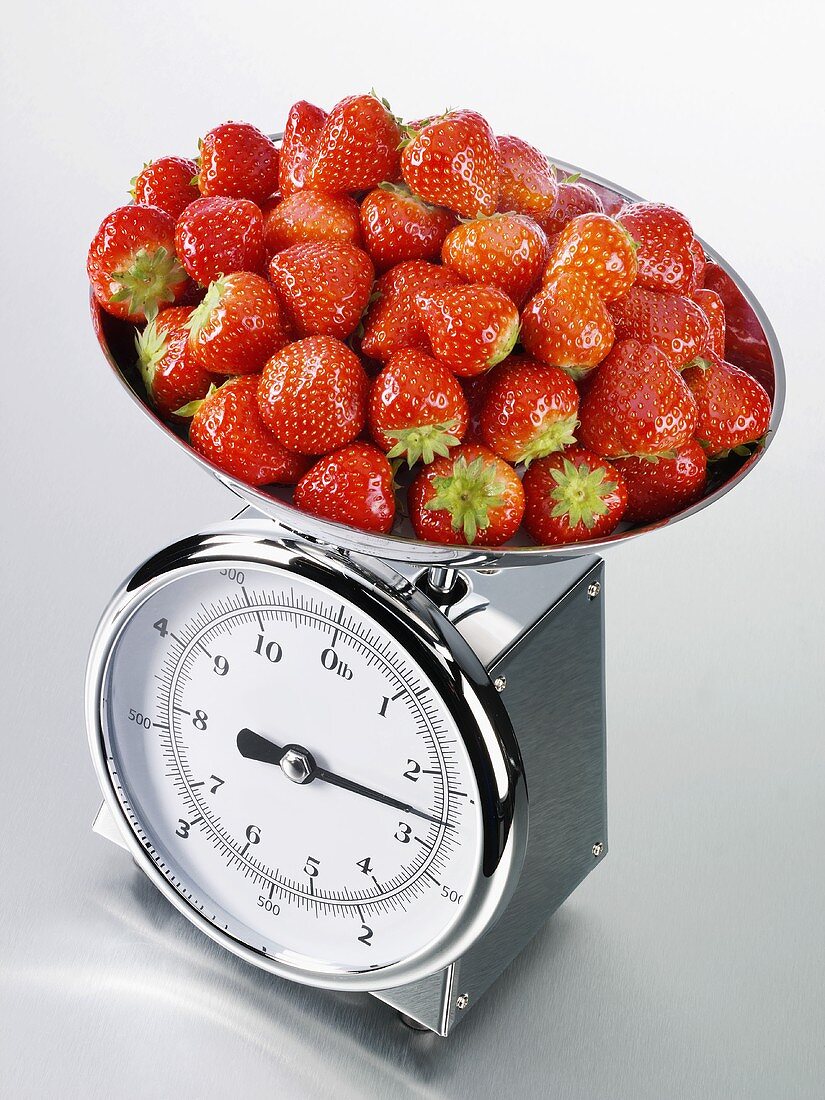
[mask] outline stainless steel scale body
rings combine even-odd
[[[275,973],[335,988],[366,989],[399,1011],[409,1023],[446,1036],[607,851],[604,662],[604,564],[593,552],[640,532],[624,531],[601,543],[556,548],[521,546],[493,549],[437,546],[402,537],[367,535],[297,512],[284,497],[247,487],[188,452],[248,504],[235,520],[161,552],[133,574],[107,611],[92,653],[87,691],[87,713],[92,751],[106,799],[95,820],[95,830],[125,847],[173,903],[208,934],[249,961]],[[167,577],[205,565],[239,560],[316,578],[333,590],[392,611],[390,628],[401,645],[422,645],[422,660],[446,675],[444,696],[460,695],[459,726],[467,741],[487,746],[473,765],[484,810],[484,868],[460,916],[434,947],[393,963],[382,973],[307,973],[248,945],[196,913],[149,856],[114,789],[101,714],[105,668],[128,607]],[[108,318],[92,310],[100,342],[120,381],[170,437],[186,445],[150,414],[133,373],[126,340]],[[775,337],[759,307],[740,280],[708,249],[744,294],[770,348],[771,363],[755,370],[772,391],[774,429],[782,412],[783,382],[781,359]],[[681,519],[716,499],[753,467],[753,460],[736,468]],[[611,194],[635,197],[591,175],[584,175]]]

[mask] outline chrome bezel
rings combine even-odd
[[[466,951],[501,914],[515,887],[523,863],[527,834],[527,795],[517,743],[506,710],[485,669],[456,629],[412,583],[380,563],[361,564],[341,556],[316,556],[302,547],[275,542],[271,531],[252,521],[239,521],[230,530],[218,526],[160,551],[137,569],[117,591],[104,614],[92,644],[86,678],[86,718],[92,756],[103,795],[138,866],[183,915],[215,941],[247,961],[274,974],[314,986],[355,990],[378,990],[414,982],[445,967]],[[434,943],[403,960],[375,970],[320,970],[290,964],[250,946],[212,924],[176,890],[138,839],[115,789],[107,762],[107,738],[103,714],[103,690],[113,649],[128,620],[151,594],[190,571],[225,563],[253,564],[314,581],[345,598],[378,623],[424,668],[457,726],[470,756],[478,789],[482,824],[482,857],[476,880],[457,920]]]

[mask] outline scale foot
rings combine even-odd
[[[410,1029],[419,1032],[431,1032],[430,1028],[400,1011],[397,1014],[402,1023]]]

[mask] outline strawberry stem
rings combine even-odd
[[[604,499],[617,489],[617,483],[605,480],[606,472],[603,466],[592,471],[585,462],[576,467],[569,459],[564,459],[562,470],[553,469],[549,472],[556,484],[549,496],[555,503],[550,515],[556,518],[565,517],[571,529],[583,524],[589,530],[593,528],[598,517],[606,514],[609,509]]]
[[[706,358],[699,356],[690,361],[681,368],[682,371],[692,367],[698,368],[704,371],[710,369],[714,364]]]
[[[485,462],[481,455],[469,463],[463,456],[455,460],[451,475],[434,477],[433,484],[436,493],[424,507],[434,510],[445,510],[450,513],[452,529],[462,531],[467,543],[472,544],[479,530],[485,529],[490,523],[489,510],[501,507],[504,502],[504,485],[493,462]]]
[[[449,449],[459,444],[461,440],[454,434],[458,422],[454,421],[431,425],[422,425],[404,429],[388,430],[383,433],[396,442],[387,454],[388,459],[403,459],[410,468],[422,459],[426,466],[431,463],[437,455],[444,457],[449,456]]]
[[[135,338],[135,345],[138,357],[138,365],[148,396],[153,399],[155,373],[160,361],[166,353],[167,347],[166,337],[158,331],[154,317]]]
[[[112,302],[127,301],[130,314],[144,314],[148,321],[155,317],[161,304],[175,301],[175,288],[188,278],[174,253],[161,246],[154,250],[141,248],[134,254],[128,267],[121,271],[111,272],[109,276],[112,283],[119,284],[119,289],[110,297]]]
[[[202,404],[212,396],[220,388],[214,384],[211,384],[207,393],[204,398],[191,401],[178,409],[174,410],[174,415],[184,418],[191,418],[195,416]]]
[[[529,466],[533,460],[545,457],[576,443],[574,432],[578,425],[578,421],[574,416],[566,419],[553,421],[538,431],[531,439],[519,454],[516,461]]]
[[[223,275],[219,277],[210,283],[204,297],[194,310],[184,325],[188,330],[194,342],[208,321],[213,310],[219,306],[227,287]]]

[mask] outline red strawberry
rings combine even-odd
[[[230,475],[250,485],[279,484],[293,484],[302,476],[309,464],[308,459],[284,448],[267,429],[260,416],[257,400],[258,376],[248,375],[230,379],[218,388],[212,388],[205,399],[178,410],[179,414],[192,416],[189,435],[191,445],[201,455]]]
[[[324,241],[362,246],[358,205],[350,197],[341,195],[333,196],[311,191],[299,191],[272,205],[266,204],[263,211],[265,223],[264,230],[265,245],[269,256],[293,245],[315,241]]]
[[[373,265],[364,251],[348,244],[317,241],[292,246],[276,254],[269,263],[269,276],[298,336],[325,335],[344,339],[354,332],[369,302],[374,276]]]
[[[466,376],[482,373],[509,355],[519,335],[519,315],[516,306],[502,291],[494,287],[478,285],[462,285],[441,289],[422,291],[416,297],[416,307],[434,354],[456,374]]]
[[[401,130],[397,121],[385,103],[373,94],[347,97],[335,106],[324,121],[306,173],[306,187],[330,193],[367,190],[382,182],[398,179]]]
[[[699,305],[708,321],[709,327],[709,335],[705,348],[701,349],[700,354],[706,351],[710,351],[723,359],[725,354],[725,335],[726,331],[725,310],[721,297],[714,291],[700,288],[693,292],[693,300]]]
[[[430,349],[427,337],[415,306],[416,295],[420,292],[456,285],[460,279],[452,270],[421,261],[406,261],[386,272],[376,283],[372,302],[364,320],[364,330],[361,342],[361,350],[367,356],[385,362],[397,351],[407,348]]]
[[[693,261],[693,275],[687,293],[693,295],[695,291],[703,287],[707,262],[702,245],[695,237],[691,244],[690,250]]]
[[[591,279],[601,297],[606,301],[616,299],[629,290],[636,278],[638,267],[635,244],[626,229],[614,219],[604,214],[590,213],[577,216],[568,223],[561,233],[547,267],[545,280],[562,269],[572,268],[581,271]]]
[[[193,356],[207,371],[222,375],[259,373],[269,358],[289,341],[289,331],[271,284],[260,276],[247,272],[236,272],[211,283],[203,300],[193,312],[188,324],[190,348]]]
[[[681,375],[670,366],[665,356],[655,347],[630,339],[616,342],[610,354],[593,374],[580,403],[578,438],[581,446],[610,459],[631,455],[657,455],[682,448],[693,436],[697,421],[696,401]]]
[[[654,460],[634,456],[615,460],[615,465],[624,478],[627,491],[627,507],[624,518],[635,523],[650,523],[670,516],[686,508],[701,497],[705,487],[707,462],[704,450],[694,439],[677,450],[672,457],[664,456]]]
[[[733,450],[739,453],[750,453],[748,446],[761,440],[769,430],[771,411],[770,398],[760,383],[747,373],[713,354],[695,360],[684,372],[683,377],[693,394],[698,408],[698,421],[695,431],[696,437],[702,444],[710,457],[721,456]]]
[[[177,157],[167,156],[145,164],[142,170],[132,181],[131,192],[134,203],[158,207],[163,210],[176,220],[188,204],[199,197],[199,191],[192,179],[197,175],[198,167],[195,161]]]
[[[118,317],[136,324],[154,316],[161,305],[179,300],[189,289],[189,281],[175,254],[175,221],[164,211],[152,206],[132,205],[119,208],[104,219],[90,245],[87,260],[87,271],[94,297],[104,310]]]
[[[558,234],[577,216],[588,213],[604,213],[602,201],[593,189],[588,185],[579,181],[577,176],[571,176],[559,183],[556,200],[550,211],[533,215],[549,238]]]
[[[574,447],[538,460],[526,471],[523,481],[526,502],[524,524],[531,537],[540,544],[560,544],[575,543],[608,536],[623,518],[627,502],[627,494],[622,476],[609,462],[582,448]]]
[[[287,346],[270,359],[261,378],[259,390],[259,406],[263,420],[283,445],[296,452],[310,455],[327,453],[355,439],[365,425],[369,381],[360,360],[345,344],[329,336],[310,336]]]
[[[171,307],[158,314],[135,338],[139,368],[150,400],[162,417],[169,418],[183,405],[205,396],[211,384],[210,376],[195,360],[188,347],[188,332],[187,323],[193,311],[187,307]]]
[[[485,444],[481,426],[481,417],[486,396],[490,383],[496,372],[492,370],[480,375],[459,379],[468,406],[469,414],[469,421],[467,430],[464,436],[463,442]]]
[[[614,218],[627,203],[626,197],[619,194],[608,187],[593,180],[588,180],[588,187],[595,192],[601,201],[605,214]]]
[[[204,197],[190,204],[179,218],[175,233],[176,248],[182,264],[197,282],[205,286],[219,277],[237,271],[261,272],[265,259],[263,236],[263,219],[260,209],[249,200],[224,197]]]
[[[525,356],[513,355],[491,373],[480,416],[482,440],[496,453],[511,463],[529,463],[574,443],[579,397],[577,389],[570,377],[557,367],[540,364]]]
[[[408,494],[410,517],[418,538],[439,543],[498,546],[510,539],[518,530],[524,511],[524,493],[520,479],[510,465],[483,446],[465,444],[452,451],[449,457],[439,458],[421,470],[410,487]]]
[[[303,511],[362,530],[385,533],[391,530],[394,521],[395,505],[392,468],[386,456],[371,444],[355,441],[321,459],[304,475],[296,487],[294,497],[295,504]]]
[[[259,204],[276,192],[279,184],[279,152],[272,140],[249,123],[227,122],[209,131],[199,144],[200,162],[198,173],[198,184],[201,194],[207,197],[222,196],[247,199]]]
[[[404,184],[385,183],[368,194],[361,203],[360,218],[366,248],[379,272],[407,260],[423,260],[438,259],[445,236],[456,224],[456,215],[445,209],[432,206],[412,194]]]
[[[709,324],[700,307],[689,298],[674,294],[661,293],[635,285],[626,294],[610,303],[610,312],[614,323],[617,339],[632,339],[656,346],[666,357],[673,369],[680,369],[699,354],[707,344],[709,336]]]
[[[544,232],[531,218],[518,214],[498,214],[456,226],[446,238],[442,250],[442,261],[468,281],[498,286],[520,307],[535,288],[546,265],[549,255],[549,246]]]
[[[522,312],[521,341],[528,352],[541,362],[562,367],[575,379],[583,378],[609,353],[614,341],[614,327],[610,314],[589,279],[578,270],[563,270],[547,281],[540,293],[529,302]]]
[[[401,153],[401,170],[404,179],[414,193],[431,203],[449,208],[466,217],[492,214],[496,209],[499,197],[499,156],[493,132],[481,115],[469,110],[460,110],[429,120],[418,130],[407,129],[409,140]]]
[[[496,139],[500,162],[499,171],[500,195],[498,205],[500,211],[514,211],[536,217],[548,214],[555,204],[558,187],[555,174],[547,159],[538,149],[517,137],[503,136]]]
[[[305,185],[305,178],[327,116],[323,110],[305,101],[299,101],[292,106],[286,122],[280,152],[279,175],[279,189],[285,198],[302,189]]]
[[[771,384],[773,378],[772,353],[763,329],[750,304],[727,272],[716,264],[708,262],[705,271],[704,286],[715,291],[721,298],[725,308],[726,330],[726,354],[737,362],[744,361],[764,369],[757,375],[765,386]]]
[[[403,458],[410,467],[421,459],[426,464],[432,462],[436,455],[447,456],[450,448],[459,444],[467,428],[469,414],[466,400],[460,385],[452,372],[439,361],[420,351],[409,349],[396,353],[374,380],[370,394],[368,420],[370,431],[377,444],[392,458]]]
[[[635,284],[655,291],[689,294],[694,280],[693,231],[689,221],[681,213],[664,204],[642,202],[625,206],[616,218],[627,230],[637,245],[638,273]]]

